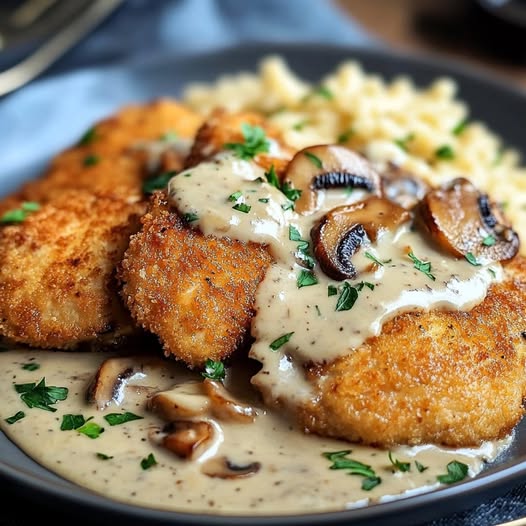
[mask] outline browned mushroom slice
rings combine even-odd
[[[351,187],[364,189],[374,195],[381,196],[381,181],[379,175],[365,158],[343,146],[337,145],[317,145],[298,151],[288,165],[284,178],[283,184],[301,191],[301,197],[296,201],[295,210],[299,213],[305,215],[312,214],[319,208],[318,199],[318,191],[323,189]]]
[[[396,204],[384,198],[372,197],[364,201],[338,207],[325,214],[311,230],[311,235],[314,253],[323,272],[330,277],[337,280],[356,278],[357,272],[351,260],[353,255],[363,246],[375,241],[387,230],[394,230],[412,218],[410,212]]]
[[[247,423],[253,422],[257,416],[257,412],[255,408],[249,405],[234,400],[221,383],[207,378],[203,383],[204,388],[211,402],[211,411],[213,415],[220,420]]]
[[[177,385],[169,390],[160,392],[153,395],[147,402],[147,408],[157,414],[165,420],[171,421],[179,419],[203,415],[207,412],[211,401],[204,391],[202,382],[187,382]]]
[[[480,192],[467,178],[457,178],[440,188],[428,192],[418,207],[420,221],[431,236],[439,245],[449,252],[457,256],[464,256],[470,253],[479,258],[483,258],[489,261],[503,261],[511,259],[518,253],[520,244],[518,235],[511,227],[501,211],[495,204],[491,203],[487,195]]]
[[[154,365],[163,367],[165,363],[162,359],[150,356],[127,356],[125,357],[115,357],[109,358],[103,361],[88,387],[87,396],[88,402],[95,403],[99,409],[103,409],[111,403],[120,404],[124,398],[125,388],[129,382],[146,376],[145,367]]]
[[[157,444],[163,446],[182,458],[190,460],[196,460],[206,454],[213,454],[222,440],[222,432],[219,426],[212,421],[206,420],[177,420],[167,424],[161,429],[154,429],[150,434],[150,438]]]
[[[382,182],[384,194],[390,200],[407,209],[411,209],[425,196],[427,192],[431,190],[431,186],[421,178],[391,163],[387,169],[381,173]]]
[[[239,465],[231,461],[225,456],[212,458],[204,463],[201,469],[202,473],[212,478],[233,479],[245,478],[256,474],[261,468],[261,462],[252,462],[247,464]]]

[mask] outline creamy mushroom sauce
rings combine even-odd
[[[112,499],[146,507],[179,511],[233,514],[293,514],[345,509],[423,492],[438,487],[437,475],[446,473],[446,464],[454,459],[469,465],[469,476],[475,475],[507,445],[511,439],[484,444],[480,449],[451,450],[428,446],[395,448],[391,452],[397,460],[411,462],[411,471],[404,473],[394,470],[386,451],[304,434],[276,413],[266,410],[250,387],[243,364],[228,371],[225,386],[239,397],[256,404],[260,412],[254,423],[246,424],[220,422],[222,437],[216,454],[225,456],[237,466],[260,461],[261,470],[251,477],[229,480],[210,477],[200,472],[206,457],[198,461],[186,461],[149,440],[150,433],[165,423],[145,408],[148,396],[160,390],[172,389],[187,392],[187,383],[203,379],[168,360],[162,368],[147,365],[141,378],[127,385],[121,405],[113,403],[101,411],[86,401],[86,391],[100,363],[110,355],[106,353],[83,353],[17,349],[0,353],[0,367],[3,372],[0,393],[2,401],[0,427],[21,449],[46,468],[81,486]],[[15,384],[38,382],[43,377],[48,386],[66,387],[70,390],[66,400],[55,403],[56,413],[27,407],[14,388]],[[361,477],[349,476],[345,470],[329,470],[330,463],[321,453],[352,449],[351,457],[372,466],[383,482],[369,492],[361,489]],[[61,422],[65,414],[82,415],[105,429],[97,438],[92,439],[74,430],[61,431]],[[144,418],[111,427],[103,417],[110,413],[123,413],[128,411]],[[141,461],[152,453],[157,463],[148,469],[141,468]],[[10,425],[4,420],[22,410],[27,416]],[[24,364],[39,364],[35,371],[24,370]],[[416,469],[415,460],[428,468],[421,473]],[[98,454],[112,457],[103,461]]]
[[[385,451],[302,433],[286,418],[263,403],[261,394],[252,387],[251,378],[271,402],[282,395],[295,403],[309,400],[311,393],[301,374],[302,364],[308,361],[329,361],[350,351],[381,330],[383,322],[397,313],[418,308],[469,309],[484,298],[489,283],[502,277],[501,265],[484,262],[476,267],[464,260],[442,255],[408,227],[383,235],[376,244],[367,247],[367,252],[383,264],[373,264],[363,249],[353,258],[360,279],[348,282],[352,287],[364,282],[353,308],[346,311],[335,311],[343,282],[328,279],[315,265],[317,284],[298,288],[299,239],[310,242],[310,228],[324,213],[337,205],[362,199],[368,195],[364,191],[330,190],[319,194],[320,210],[309,216],[299,216],[281,191],[266,182],[264,171],[254,163],[224,153],[176,176],[168,184],[171,202],[192,226],[208,234],[267,244],[275,261],[258,289],[252,333],[256,340],[249,355],[263,366],[254,378],[244,363],[228,369],[225,384],[240,400],[256,406],[258,415],[253,423],[216,422],[221,430],[216,447],[207,454],[226,457],[237,467],[259,461],[262,469],[248,477],[232,480],[211,477],[201,472],[207,455],[195,461],[184,460],[149,438],[166,423],[146,408],[148,398],[163,390],[180,397],[203,396],[195,386],[203,377],[165,359],[163,367],[144,366],[144,373],[128,384],[121,402],[114,401],[104,409],[86,401],[86,392],[100,363],[111,355],[99,353],[82,353],[16,349],[0,353],[2,414],[0,427],[13,441],[39,463],[67,479],[107,497],[142,506],[179,511],[236,514],[274,515],[340,510],[424,492],[438,487],[437,476],[446,473],[447,464],[453,459],[469,465],[469,476],[474,476],[510,444],[512,437],[474,449],[447,449],[430,445],[392,448],[393,459],[411,463],[409,472],[396,470]],[[55,412],[25,406],[14,385],[37,382],[44,377],[48,386],[68,387],[68,398],[53,405]],[[371,466],[383,482],[367,492],[361,488],[361,477],[347,475],[347,470],[332,470],[324,453],[351,449],[350,457]],[[105,431],[93,439],[75,430],[61,431],[63,415],[80,415],[102,426]],[[143,418],[111,427],[104,418],[108,413],[128,411]],[[435,281],[416,269],[408,256],[408,246],[419,259],[430,262]],[[293,332],[288,342],[274,351],[269,347],[275,338]],[[140,462],[152,453],[157,463],[144,470]],[[11,424],[5,420],[22,410],[27,416]],[[340,290],[336,295],[328,295],[329,284]],[[415,460],[427,469],[419,472]]]

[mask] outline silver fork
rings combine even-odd
[[[31,81],[45,70],[61,56],[91,31],[123,2],[123,0],[97,0],[80,15],[72,20],[59,31],[40,46],[37,50],[14,66],[0,73],[0,96],[10,93]]]

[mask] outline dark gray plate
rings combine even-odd
[[[509,144],[526,153],[526,138],[521,117],[526,112],[526,95],[467,67],[431,57],[404,56],[380,50],[305,44],[301,45],[261,45],[227,49],[204,55],[194,55],[183,59],[167,56],[155,57],[145,63],[79,72],[45,80],[30,86],[0,104],[0,136],[5,137],[2,133],[2,119],[11,115],[14,106],[37,101],[54,109],[59,119],[61,107],[70,108],[63,126],[55,126],[52,139],[45,125],[35,127],[32,122],[36,116],[30,112],[17,120],[17,129],[21,138],[31,128],[31,145],[19,142],[22,151],[0,175],[1,193],[7,191],[40,171],[48,158],[78,135],[94,120],[128,102],[145,100],[164,95],[177,96],[185,84],[192,81],[210,81],[222,73],[255,68],[259,59],[267,53],[280,53],[298,74],[313,81],[332,70],[340,62],[347,59],[358,59],[368,72],[375,72],[389,78],[399,74],[408,74],[421,86],[440,75],[454,76],[460,87],[459,96],[470,104],[472,117],[483,120]],[[421,495],[359,509],[334,513],[310,514],[306,509],[304,515],[291,517],[233,517],[183,514],[153,510],[118,503],[87,491],[57,477],[31,460],[4,436],[0,434],[0,473],[4,484],[22,493],[25,501],[29,499],[50,504],[55,508],[74,512],[74,516],[108,523],[118,519],[127,523],[217,525],[299,525],[372,524],[407,525],[428,520],[473,506],[483,500],[500,494],[526,479],[526,420],[518,426],[512,446],[503,457],[474,479]],[[72,120],[70,111],[73,107],[78,112]]]

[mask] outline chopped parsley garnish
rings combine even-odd
[[[352,128],[349,129],[339,134],[339,135],[337,139],[338,143],[341,144],[348,142],[349,139],[353,136],[355,132]]]
[[[279,189],[281,189],[281,187],[277,174],[276,174],[274,165],[271,165],[270,169],[264,174],[269,184]]]
[[[372,292],[374,290],[375,286],[375,285],[369,282],[364,282],[362,281],[356,285],[357,290],[360,291],[365,287],[369,288]]]
[[[172,177],[176,175],[176,171],[167,171],[153,178],[151,178],[145,181],[142,186],[143,193],[148,194],[152,193],[156,190],[160,190],[165,188]]]
[[[482,241],[482,245],[487,246],[491,246],[495,245],[496,241],[495,237],[491,235],[487,235]]]
[[[308,123],[307,119],[303,121],[301,121],[293,125],[292,128],[296,131],[301,131]]]
[[[190,223],[199,219],[198,215],[195,213],[187,213],[182,216],[185,221]]]
[[[236,202],[238,200],[242,197],[242,193],[241,191],[237,191],[233,193],[228,197],[228,200],[232,202]]]
[[[449,145],[443,145],[438,148],[435,152],[435,156],[439,159],[444,160],[450,160],[454,159],[455,156],[453,148]]]
[[[377,476],[375,472],[370,466],[358,461],[346,457],[353,451],[350,450],[344,450],[342,451],[322,453],[323,456],[329,460],[332,464],[329,469],[336,470],[342,469],[349,470],[349,475],[356,475],[363,476],[362,487],[363,490],[368,491],[372,489],[381,483],[381,478]]]
[[[468,122],[468,121],[467,117],[459,122],[458,122],[456,126],[452,129],[452,133],[457,136],[461,135],[465,130],[467,126]]]
[[[269,198],[259,198],[258,201],[262,203],[267,204],[269,202]]]
[[[298,242],[298,250],[295,255],[299,259],[300,259],[305,266],[311,269],[315,266],[315,262],[313,257],[309,253],[309,242],[302,239],[300,233],[295,226],[289,224],[289,240],[293,241]]]
[[[86,421],[86,423],[80,427],[75,430],[80,433],[92,439],[96,439],[104,432],[104,428],[98,424],[94,422],[90,421]]]
[[[30,408],[38,408],[52,412],[56,412],[56,408],[51,406],[59,401],[65,400],[68,395],[68,389],[64,387],[46,386],[44,377],[37,383],[17,384],[13,385],[15,389],[20,395],[21,400]]]
[[[355,303],[358,298],[358,290],[347,282],[344,282],[335,308],[336,311],[344,311],[349,310],[353,307]]]
[[[289,225],[289,240],[294,241],[301,241],[301,235],[297,228],[295,226],[291,225]]]
[[[251,210],[251,206],[245,203],[236,203],[232,208],[238,211],[245,213],[247,213]]]
[[[481,266],[481,263],[478,262],[476,258],[473,254],[472,252],[469,252],[465,254],[465,258],[471,265],[476,266]]]
[[[416,257],[412,251],[408,252],[408,257],[412,260],[414,264],[414,268],[425,274],[429,278],[434,281],[436,280],[435,276],[431,272],[431,262],[425,262]]]
[[[178,139],[178,135],[175,131],[171,130],[168,130],[168,131],[164,133],[160,136],[160,140],[164,142],[172,142],[177,140]]]
[[[146,470],[156,465],[157,463],[156,459],[152,453],[151,452],[148,456],[142,459],[140,464],[142,469]]]
[[[203,377],[214,380],[223,380],[225,377],[225,369],[224,364],[220,361],[216,361],[211,359],[207,359],[205,363],[205,370],[201,373]]]
[[[265,131],[259,126],[253,126],[246,123],[241,124],[241,129],[245,143],[226,143],[223,148],[233,150],[238,157],[244,160],[249,160],[253,158],[258,154],[268,152],[270,147],[270,141],[266,138]]]
[[[334,98],[334,94],[332,92],[328,87],[321,85],[317,87],[312,91],[312,95],[318,95],[328,100],[332,100]]]
[[[312,271],[308,270],[302,269],[299,273],[297,277],[297,285],[298,289],[303,287],[310,286],[318,284],[318,280],[316,276]]]
[[[74,430],[79,428],[83,426],[87,421],[91,419],[86,420],[83,415],[77,414],[78,415],[70,414],[64,414],[60,428],[63,431]]]
[[[447,484],[452,484],[460,481],[464,479],[467,475],[469,469],[467,465],[461,462],[455,460],[447,463],[447,474],[437,476],[437,480],[442,483]]]
[[[39,369],[41,365],[35,362],[30,362],[28,363],[22,364],[22,369],[30,371],[34,371]]]
[[[109,460],[115,458],[112,456],[110,456],[103,453],[97,452],[96,454],[97,458],[101,459],[102,460]]]
[[[421,473],[428,469],[428,466],[425,466],[419,462],[420,461],[415,460],[415,465],[418,471],[419,472]]]
[[[328,297],[330,297],[338,294],[338,290],[336,286],[328,284]]]
[[[403,138],[395,139],[394,142],[398,147],[404,151],[408,152],[409,142],[411,142],[414,138],[414,133],[410,133]]]
[[[5,419],[5,423],[6,422],[11,425],[18,421],[22,419],[26,416],[24,412],[22,411],[18,411],[17,413],[12,416]]]
[[[294,333],[295,332],[290,332],[279,337],[272,342],[269,346],[271,350],[275,351],[288,342]]]
[[[88,129],[80,139],[78,142],[78,146],[86,146],[92,144],[98,137],[97,132],[95,127],[91,127],[93,128]]]
[[[143,419],[143,417],[130,412],[125,412],[123,413],[111,413],[104,416],[104,418],[110,426],[120,425],[128,422],[136,420]]]
[[[284,182],[284,183],[281,188],[281,190],[286,197],[291,201],[295,201],[300,198],[302,191],[294,188],[290,186],[289,182]]]
[[[0,224],[9,223],[20,223],[24,221],[29,214],[36,211],[40,209],[40,205],[35,202],[23,202],[18,209],[11,210],[4,213],[0,218]]]
[[[323,168],[323,164],[321,160],[316,155],[312,153],[307,151],[308,152],[304,152],[304,154],[318,169],[322,169]]]
[[[397,459],[393,457],[391,451],[389,451],[388,456],[389,460],[393,466],[397,470],[401,472],[406,472],[410,471],[411,466],[409,462],[402,462]]]
[[[383,265],[391,262],[391,260],[390,259],[382,262],[371,253],[367,251],[365,253],[365,257],[366,257],[371,260],[375,263],[380,266],[385,266]]]
[[[94,154],[88,154],[83,160],[83,165],[87,167],[93,166],[99,163],[100,161],[100,157]]]
[[[493,278],[496,278],[496,273],[493,269],[489,268],[487,269],[490,274],[491,274]]]

